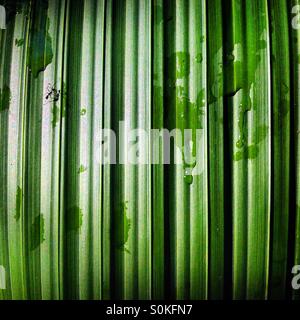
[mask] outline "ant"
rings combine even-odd
[[[48,101],[52,102],[57,102],[59,100],[60,94],[60,90],[57,90],[54,85],[49,84],[47,89],[46,100],[50,99],[52,99]]]

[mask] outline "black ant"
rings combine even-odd
[[[55,86],[50,85],[52,84],[49,84],[47,89],[47,93],[45,97],[48,102],[49,99],[49,102],[57,102],[59,99],[61,91],[56,89]]]

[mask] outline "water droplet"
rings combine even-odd
[[[236,147],[238,148],[242,148],[244,145],[244,138],[243,140],[240,136],[238,140],[236,143]]]
[[[191,170],[191,168],[187,168],[186,170],[185,168],[184,175],[184,179],[185,183],[189,184],[190,186],[193,182],[192,168]]]
[[[190,186],[193,182],[193,176],[191,175],[184,175],[184,179],[185,183],[189,184]]]

